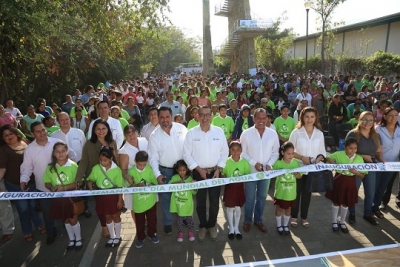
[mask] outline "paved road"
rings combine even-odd
[[[133,244],[135,236],[135,228],[129,213],[122,214],[123,225],[122,234],[123,240],[120,248],[104,248],[106,239],[100,237],[98,221],[95,215],[92,219],[80,218],[84,241],[84,249],[79,252],[72,251],[65,254],[68,239],[60,221],[57,225],[59,234],[54,245],[50,246],[45,245],[46,236],[35,233],[35,241],[29,244],[23,240],[18,220],[16,227],[16,231],[11,241],[0,246],[0,266],[95,266],[196,266],[222,265],[245,262],[263,261],[271,259],[287,258],[343,250],[388,244],[393,244],[400,241],[400,212],[394,208],[394,195],[386,213],[386,219],[379,219],[380,226],[371,226],[362,219],[363,204],[361,197],[357,206],[357,225],[349,226],[350,234],[333,233],[331,229],[331,203],[324,197],[318,194],[313,194],[309,216],[310,226],[307,230],[300,225],[295,229],[291,228],[292,232],[291,236],[279,236],[275,227],[274,209],[271,196],[273,186],[271,183],[270,192],[264,214],[264,218],[269,231],[264,235],[253,225],[249,233],[243,233],[243,240],[229,240],[224,210],[220,209],[218,220],[219,237],[217,241],[211,241],[208,236],[204,242],[189,242],[186,238],[182,244],[176,241],[177,226],[173,226],[173,234],[168,236],[163,233],[160,207],[158,211],[158,224],[160,244],[153,244],[148,238],[141,249],[136,249]],[[94,201],[90,202],[94,215]],[[398,191],[397,182],[393,192]],[[364,196],[361,189],[360,196]],[[96,228],[98,233],[93,234]],[[198,222],[196,215],[194,220]],[[301,266],[302,262],[296,265]]]

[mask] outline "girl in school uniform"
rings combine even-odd
[[[343,171],[337,170],[334,180],[333,189],[334,190],[326,192],[326,197],[332,201],[332,228],[335,233],[340,230],[344,233],[348,233],[348,229],[345,224],[345,220],[349,206],[353,208],[358,201],[358,194],[356,184],[356,177],[364,178],[367,172],[363,171],[358,171],[355,169],[349,169]],[[344,144],[345,150],[343,151],[338,151],[328,156],[327,161],[332,164],[335,163],[339,164],[364,163],[363,158],[359,155],[356,154],[358,145],[356,139],[352,137],[346,139]],[[340,207],[340,221],[338,221],[339,205]]]
[[[116,164],[114,161],[114,155],[112,147],[102,147],[99,154],[99,161],[100,163],[94,166],[88,178],[88,188],[93,191],[94,185],[100,189],[108,189],[122,187],[124,186],[124,182],[121,169]],[[102,195],[96,196],[96,214],[105,216],[106,220],[106,225],[110,233],[110,237],[106,244],[106,247],[112,247],[119,246],[122,239],[121,236],[121,225],[120,210],[123,206],[122,194],[118,194],[114,195]]]
[[[193,220],[193,216],[194,206],[193,195],[197,193],[197,190],[187,190],[185,191],[173,192],[171,197],[170,208],[170,213],[177,213],[178,217],[177,221],[178,225],[178,232],[177,241],[182,243],[184,238],[183,229],[183,221],[186,220],[188,227],[188,233],[189,241],[195,241],[195,236],[193,232],[194,223]],[[177,174],[173,175],[168,184],[181,183],[189,183],[194,182],[193,178],[190,175],[190,171],[187,165],[184,160],[179,160],[174,167]]]
[[[227,210],[227,216],[229,227],[228,239],[233,240],[236,235],[237,240],[242,240],[242,236],[239,230],[239,225],[241,214],[241,209],[245,202],[244,183],[232,183],[225,186],[223,201]],[[222,172],[225,177],[235,177],[243,175],[250,174],[250,166],[247,160],[241,157],[242,149],[241,144],[237,141],[232,141],[229,146],[229,151],[231,156],[227,160],[226,165]]]
[[[52,192],[57,192],[74,190],[78,187],[75,181],[78,165],[68,158],[68,146],[63,142],[58,142],[53,145],[52,161],[47,168],[44,175],[43,180],[47,189],[48,189]],[[65,228],[68,234],[69,239],[69,243],[66,250],[74,249],[78,251],[82,249],[82,242],[80,224],[78,220],[78,215],[74,214],[72,201],[73,202],[81,201],[79,197],[66,197],[62,198],[54,198],[51,203],[50,212],[50,217],[56,220],[64,220]]]
[[[296,172],[294,173],[288,173],[281,175],[277,177],[275,182],[274,203],[276,207],[275,213],[277,225],[277,230],[280,236],[284,234],[286,235],[290,233],[288,226],[291,214],[291,208],[296,206],[296,179],[300,179],[303,174]],[[294,145],[290,142],[286,141],[280,148],[280,157],[273,166],[273,170],[284,169],[294,169],[300,167],[300,163],[294,158]],[[284,210],[283,219],[283,226],[282,223],[282,210]]]

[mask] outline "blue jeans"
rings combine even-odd
[[[370,172],[362,179],[358,177],[356,178],[356,182],[357,190],[358,190],[361,184],[362,183],[363,183],[364,191],[364,216],[370,216],[372,213],[372,207],[375,193],[377,172]],[[355,214],[355,207],[349,207],[349,211],[351,214]]]
[[[245,222],[250,224],[253,220],[253,212],[254,214],[254,223],[262,222],[262,217],[266,201],[267,194],[269,189],[270,181],[269,179],[259,180],[260,181],[249,182],[245,183],[245,195],[246,199],[245,204]]]
[[[42,199],[39,199],[39,203],[41,207],[43,215],[43,218],[46,229],[47,236],[53,236],[57,235],[57,231],[55,227],[55,223],[54,219],[50,218],[49,213],[50,215],[50,210],[52,199],[50,198],[46,198]],[[36,190],[39,192],[43,192],[44,191]]]
[[[161,203],[161,207],[163,214],[163,225],[172,225],[172,222],[173,218],[170,209],[171,193],[169,192],[167,193],[159,193]],[[160,166],[159,165],[159,169],[161,173],[161,174],[165,176],[165,183],[168,184],[172,177],[174,172],[174,170],[169,168],[164,168]]]
[[[36,210],[36,205],[35,200],[31,199],[27,199],[23,200],[17,200],[11,201],[15,204],[19,217],[22,231],[24,235],[32,234],[32,222],[35,227],[43,226],[43,222],[39,215],[39,214]],[[6,180],[4,180],[7,191],[12,192],[20,192],[21,190],[20,186],[12,183]],[[35,184],[26,185],[29,189],[28,193],[29,192],[36,192]]]
[[[395,173],[393,172],[377,172],[376,175],[376,184],[374,197],[373,202],[372,211],[379,211],[379,207],[382,201],[382,199],[388,184]]]

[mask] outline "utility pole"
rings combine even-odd
[[[205,76],[210,75],[210,77],[214,75],[214,65],[212,47],[211,37],[210,20],[210,5],[209,0],[203,0],[203,75]]]

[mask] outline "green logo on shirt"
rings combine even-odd
[[[264,173],[262,172],[258,173],[257,172],[256,177],[259,179],[263,179],[264,177]]]

